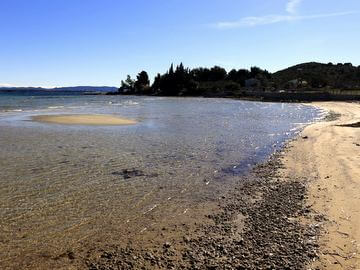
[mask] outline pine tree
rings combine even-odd
[[[174,70],[173,63],[172,63],[170,68],[169,71],[169,75],[172,76],[174,74]]]

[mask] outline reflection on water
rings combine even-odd
[[[169,98],[89,96],[60,97],[16,97],[16,101],[7,102],[6,109],[0,105],[0,168],[1,172],[0,185],[0,261],[26,254],[36,253],[40,250],[56,250],[60,246],[75,246],[84,239],[105,236],[120,239],[126,233],[132,231],[140,232],[156,225],[159,220],[175,218],[179,215],[185,215],[194,204],[214,199],[224,190],[229,188],[248,167],[262,160],[296,132],[299,124],[311,121],[320,113],[313,108],[296,104],[280,104],[249,102],[224,99]],[[131,126],[106,127],[68,126],[31,122],[30,117],[34,115],[55,113],[98,113],[113,114],[139,120],[139,124]]]

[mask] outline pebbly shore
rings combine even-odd
[[[307,179],[293,179],[283,176],[280,171],[283,166],[281,156],[288,150],[285,148],[282,153],[274,154],[269,161],[254,168],[251,173],[238,183],[234,189],[218,199],[219,210],[204,217],[208,221],[198,223],[181,231],[182,237],[164,238],[163,243],[159,238],[155,245],[149,245],[145,248],[130,244],[125,247],[107,247],[97,251],[88,253],[83,262],[89,270],[118,269],[304,269],[318,258],[319,245],[318,240],[322,230],[321,224],[325,217],[314,212],[308,204],[307,198]]]

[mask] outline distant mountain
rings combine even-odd
[[[49,90],[49,89],[38,87],[14,87],[0,86],[0,91],[34,91]]]
[[[272,74],[272,79],[278,87],[283,87],[292,84],[303,84],[312,88],[321,88],[325,87],[339,89],[360,89],[360,67],[353,66],[351,63],[339,64],[333,64],[331,63],[325,64],[313,62],[296,65]]]
[[[83,92],[81,91],[90,92],[110,92],[117,91],[118,89],[117,87],[101,86],[77,86],[73,87],[60,87],[51,89],[51,90],[58,91],[70,91]]]
[[[52,88],[32,87],[0,87],[0,91],[47,91],[68,92],[113,92],[117,91],[117,87],[101,86],[77,86],[73,87],[60,87]]]

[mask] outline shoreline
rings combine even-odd
[[[223,194],[214,194],[214,198],[198,205],[174,221],[162,220],[153,220],[157,226],[130,236],[121,236],[123,241],[108,242],[104,239],[93,238],[79,241],[75,246],[61,247],[61,251],[47,255],[39,254],[20,263],[23,269],[113,269],[137,269],[143,267],[147,269],[232,269],[238,267],[245,269],[306,269],[310,267],[316,269],[340,269],[358,265],[357,251],[359,236],[359,214],[356,209],[360,199],[360,187],[356,183],[359,170],[356,165],[356,153],[359,149],[359,129],[339,126],[360,121],[360,105],[356,103],[332,103],[312,103],[310,104],[331,112],[326,120],[306,126],[302,132],[290,141],[266,162],[258,164],[254,169]]]
[[[313,105],[331,112],[335,116],[329,121],[316,123],[305,128],[298,139],[289,144],[290,150],[283,158],[285,168],[282,173],[289,177],[307,177],[309,182],[308,189],[309,203],[314,211],[326,215],[326,221],[319,222],[317,226],[323,226],[324,234],[320,241],[320,260],[314,264],[318,268],[343,269],[356,269],[360,267],[359,245],[360,241],[360,212],[357,208],[360,203],[360,169],[359,165],[360,135],[360,129],[346,125],[360,122],[360,103],[326,102],[324,103],[313,103]]]
[[[281,159],[284,150],[272,155],[270,159],[265,163],[258,165],[229,191],[203,206],[198,207],[198,211],[192,211],[192,218],[178,220],[178,224],[166,224],[160,223],[157,229],[144,232],[126,244],[117,246],[99,245],[88,254],[87,259],[83,262],[88,270],[105,269],[141,269],[280,269],[305,269],[318,255],[318,239],[321,228],[313,225],[319,220],[324,220],[323,216],[312,211],[306,202],[306,183],[300,178],[284,179],[279,172],[284,166]]]
[[[238,100],[261,102],[286,103],[301,103],[324,102],[355,102],[360,100],[360,95],[340,94],[332,94],[325,91],[315,92],[297,92],[293,91],[287,92],[269,92],[249,90],[245,90],[240,94],[233,95],[221,94],[195,95],[184,95],[166,96],[160,95],[124,94],[115,92],[111,92],[104,94],[110,96],[133,96],[156,97],[168,97],[191,98],[226,98]]]
[[[172,237],[164,238],[164,243],[152,244],[148,250],[124,249],[119,252],[112,249],[110,259],[102,257],[86,262],[90,269],[100,269],[104,266],[115,266],[113,258],[121,258],[123,268],[127,264],[139,267],[145,265],[150,268],[180,267],[186,269],[195,267],[215,269],[220,265],[225,268],[243,267],[243,269],[256,269],[269,267],[273,269],[304,269],[308,267],[319,269],[343,269],[359,267],[360,260],[357,256],[360,239],[359,229],[360,225],[360,215],[355,206],[360,204],[360,184],[356,178],[360,173],[356,165],[356,152],[360,142],[355,142],[359,134],[356,128],[338,126],[360,121],[360,107],[359,103],[327,102],[311,104],[330,113],[323,121],[314,123],[308,126],[296,137],[288,142],[284,148],[272,156],[269,161],[254,168],[243,184],[239,183],[235,189],[218,200],[218,206],[213,213],[207,215],[202,224],[196,224],[191,233],[187,232],[182,241],[178,242]],[[353,142],[348,142],[349,135]]]
[[[200,206],[201,212],[197,212],[197,222],[183,223],[182,226],[172,225],[169,233],[165,226],[161,232],[148,232],[123,247],[117,246],[98,247],[95,255],[89,256],[85,263],[88,269],[116,268],[127,269],[146,267],[145,269],[253,269],[305,269],[318,258],[320,251],[319,241],[323,227],[317,226],[318,222],[322,222],[327,218],[321,213],[314,211],[308,203],[307,186],[309,182],[302,177],[293,177],[285,176],[282,171],[285,167],[284,158],[290,150],[290,142],[302,139],[300,134],[286,143],[284,147],[272,154],[267,161],[259,163],[230,190],[210,203],[211,206]]]

